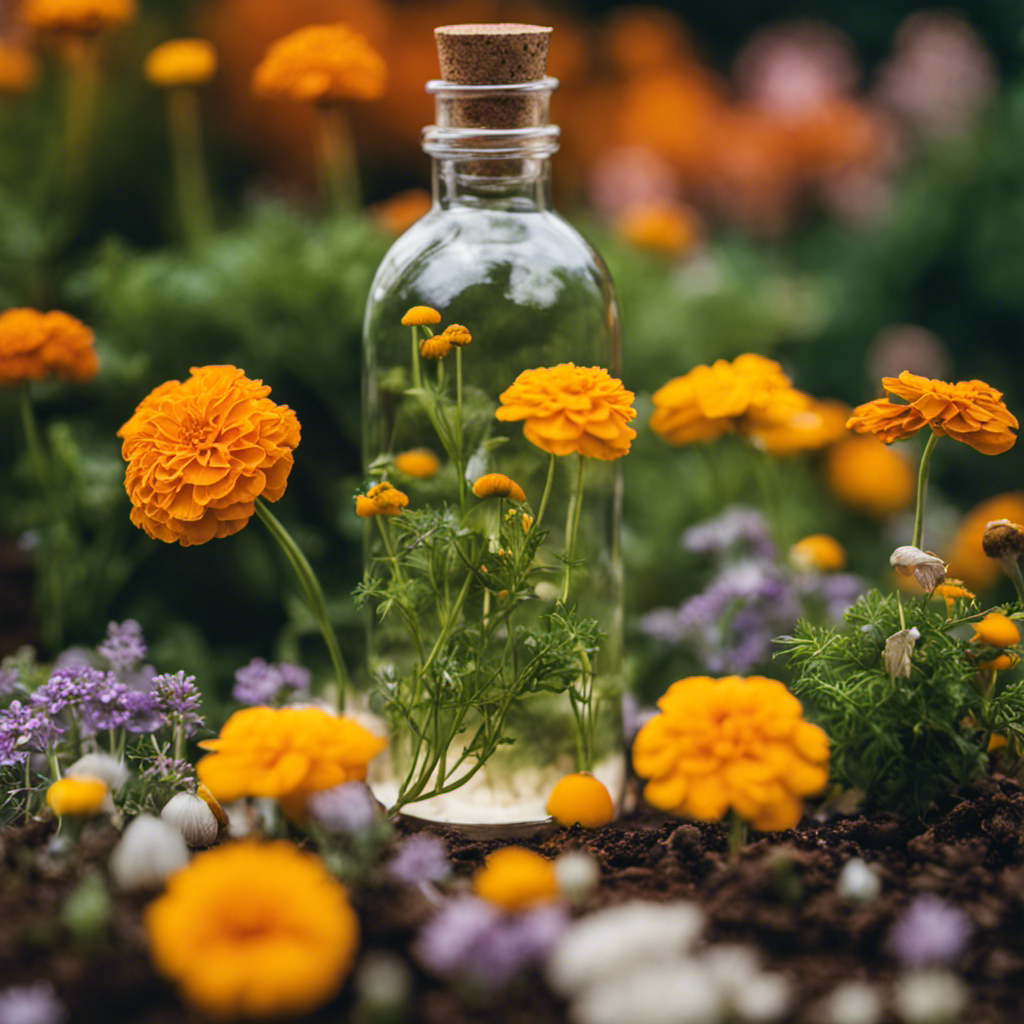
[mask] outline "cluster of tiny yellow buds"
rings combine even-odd
[[[429,359],[441,359],[448,355],[451,349],[451,344],[447,339],[445,334],[431,336],[421,340],[419,346],[420,355],[424,358]]]
[[[417,305],[408,309],[401,319],[402,326],[420,326],[439,323],[441,319],[440,313],[436,310],[430,307],[423,305]]]
[[[450,346],[458,348],[464,347],[470,344],[472,339],[471,335],[467,328],[458,324],[451,324],[443,332],[442,337],[446,338]]]
[[[398,515],[410,503],[407,495],[396,488],[388,481],[384,481],[368,489],[365,495],[356,495],[356,515],[362,518],[368,518],[380,515],[387,516]]]
[[[474,483],[472,489],[474,495],[479,498],[497,497],[506,498],[521,502],[526,500],[526,495],[520,485],[506,475],[498,473],[490,473],[479,477]]]
[[[524,533],[529,533],[534,521],[534,517],[527,513],[522,513],[522,527]]]

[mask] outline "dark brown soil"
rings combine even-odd
[[[896,976],[896,964],[885,950],[885,939],[897,914],[917,895],[934,892],[965,910],[975,924],[974,934],[956,969],[971,988],[965,1024],[1016,1024],[1024,1018],[1024,790],[1014,781],[998,778],[983,782],[939,811],[930,825],[880,813],[804,823],[796,830],[756,837],[733,863],[726,858],[723,826],[696,825],[639,813],[599,830],[567,828],[522,843],[551,857],[570,848],[588,850],[602,866],[602,885],[581,909],[587,911],[630,898],[696,900],[708,914],[707,939],[754,944],[770,967],[786,972],[800,996],[791,1024],[817,1024],[816,1000],[842,981],[858,978],[885,985]],[[59,907],[88,865],[103,867],[115,833],[104,827],[83,834],[81,859],[70,865],[37,858],[53,827],[45,822],[3,832],[3,870],[0,876],[0,987],[41,977],[52,978],[74,1021],[102,1020],[108,1024],[178,1024],[199,1019],[180,1010],[172,990],[153,975],[146,957],[140,914],[146,900],[117,898],[109,929],[87,949],[77,945],[59,918]],[[565,1007],[534,977],[478,1006],[416,970],[416,994],[409,1021],[421,1024],[552,1024],[565,1021]],[[420,892],[380,881],[354,896],[363,922],[364,949],[387,949],[403,953],[433,908]],[[883,896],[868,905],[852,904],[835,895],[836,878],[845,861],[857,855],[876,867],[884,882]],[[502,841],[468,839],[451,830],[442,830],[461,881]],[[348,1019],[351,998],[345,993],[312,1020],[340,1022]]]

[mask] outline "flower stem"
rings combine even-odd
[[[464,516],[466,508],[466,487],[465,472],[463,466],[463,456],[465,448],[465,440],[463,434],[463,383],[462,346],[457,346],[456,351],[456,450],[457,454],[456,469],[458,476],[460,511]]]
[[[411,332],[411,370],[413,387],[421,390],[423,386],[419,347],[418,329],[415,324],[410,328]]]
[[[570,588],[572,569],[574,563],[583,499],[586,461],[584,455],[578,454],[576,483],[570,530],[567,540],[567,560],[561,598],[563,605],[568,599]]]
[[[349,688],[350,682],[331,622],[328,615],[323,591],[315,574],[304,554],[287,531],[271,512],[262,499],[258,498],[254,502],[256,513],[278,543],[293,566],[302,586],[314,617],[321,631],[332,661],[338,688],[334,702],[340,711],[344,708],[345,691]]]
[[[728,844],[729,858],[732,863],[738,860],[739,852],[746,842],[748,833],[748,824],[734,811],[729,812],[729,829]]]
[[[37,481],[45,499],[49,501],[50,476],[46,458],[43,450],[39,432],[31,400],[30,385],[26,383],[20,390],[20,413],[27,446]]]
[[[540,505],[533,523],[531,527],[531,532],[536,531],[539,529],[547,507],[552,488],[555,470],[555,464],[556,456],[552,454],[550,457],[548,471]]]
[[[343,109],[338,104],[316,105],[318,136],[318,158],[322,189],[333,213],[357,211],[361,204],[360,189],[354,161],[354,150],[349,122]]]
[[[68,65],[64,163],[66,193],[73,203],[79,198],[89,178],[96,101],[99,84],[99,45],[95,35],[77,40],[67,57]]]
[[[385,550],[391,563],[395,578],[400,583],[404,583],[404,578],[402,572],[400,563],[397,557],[383,516],[374,516],[384,544]]]
[[[938,434],[932,433],[923,451],[919,468],[917,488],[916,507],[913,533],[912,546],[920,549],[922,541],[925,498],[929,469],[932,453],[939,436]]]
[[[174,167],[175,185],[181,223],[190,246],[196,247],[213,232],[214,226],[210,194],[204,155],[198,97],[195,89],[188,87],[171,88],[167,96],[171,147]]]

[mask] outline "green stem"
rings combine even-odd
[[[374,516],[386,550],[388,557],[391,562],[395,578],[400,583],[404,583],[404,579],[399,561],[397,557],[388,531],[382,515]]]
[[[172,156],[180,220],[190,246],[197,247],[212,233],[214,228],[212,208],[204,154],[197,90],[190,87],[178,87],[169,90],[167,98]]]
[[[933,450],[940,435],[932,433],[923,451],[919,468],[917,488],[916,507],[913,533],[912,546],[920,549],[923,538],[923,528],[925,497],[930,463]]]
[[[316,105],[318,136],[318,158],[322,189],[333,213],[337,213],[358,210],[361,205],[360,187],[356,171],[351,131],[345,111],[337,104]]]
[[[1002,563],[1005,571],[1013,583],[1019,600],[1024,604],[1024,579],[1017,556],[1007,556],[1002,559]]]
[[[271,512],[262,499],[256,498],[255,503],[255,512],[278,543],[293,566],[302,586],[314,617],[318,624],[331,657],[338,687],[334,702],[341,711],[344,707],[345,693],[351,683],[338,645],[336,636],[328,615],[323,591],[315,574],[304,554],[287,531]]]
[[[546,510],[552,489],[555,470],[555,464],[556,456],[552,454],[550,457],[548,471],[540,505],[533,523],[531,527],[531,533],[539,529]]]
[[[584,456],[577,454],[578,463],[570,534],[567,546],[567,560],[561,598],[563,605],[568,599],[570,588],[572,568],[575,558],[583,498],[586,461]]]
[[[738,858],[740,850],[747,840],[748,828],[747,822],[740,817],[735,811],[729,811],[729,827],[728,848],[730,861],[735,862]]]
[[[67,80],[68,92],[65,127],[65,150],[64,154],[65,186],[69,198],[75,204],[88,181],[91,161],[92,138],[99,81],[99,44],[96,37],[83,38],[71,56]]]
[[[465,515],[467,498],[465,474],[463,463],[463,457],[465,446],[465,439],[463,435],[463,383],[462,346],[456,346],[456,450],[458,457],[456,463],[456,471],[458,475],[460,510],[461,514]]]
[[[418,330],[417,324],[411,327],[411,368],[413,387],[419,390],[423,389],[422,372],[420,358]]]
[[[30,386],[27,382],[20,390],[20,413],[27,446],[37,480],[45,499],[49,500],[50,477],[31,400]]]

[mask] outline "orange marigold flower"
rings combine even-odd
[[[192,38],[183,38],[168,41],[151,50],[144,63],[144,75],[151,84],[161,87],[197,86],[210,80],[216,72],[218,60],[213,44],[204,39]]]
[[[435,453],[425,447],[402,452],[395,456],[394,465],[397,471],[411,477],[421,479],[427,479],[436,475],[441,470],[441,462]]]
[[[190,546],[236,533],[245,526],[254,513],[254,501],[258,496],[271,503],[283,496],[293,463],[292,452],[300,441],[300,425],[293,411],[266,398],[272,389],[233,366],[192,367],[189,380],[164,382],[148,395],[117,433],[123,440],[122,455],[128,464],[124,485],[133,506],[130,520],[154,539]]]
[[[101,810],[110,790],[104,780],[91,776],[78,776],[59,779],[48,788],[46,795],[47,805],[59,816],[86,816],[94,814]]]
[[[627,454],[636,432],[627,425],[637,414],[632,405],[635,396],[605,369],[598,367],[578,367],[571,363],[562,363],[553,367],[524,370],[499,397],[501,404],[495,415],[501,421],[523,421],[524,437],[536,446],[553,455],[579,454],[604,460],[613,460]]]
[[[974,633],[971,639],[971,643],[978,643],[988,646],[1003,648],[1018,644],[1021,639],[1020,632],[1014,621],[1004,615],[997,613],[990,613],[974,624]]]
[[[693,208],[677,203],[661,202],[629,206],[616,222],[616,228],[621,236],[637,248],[646,249],[672,257],[681,256],[691,251],[702,238],[702,220]]]
[[[904,405],[893,404],[888,398],[878,399],[855,408],[846,425],[862,433],[872,433],[886,443],[907,438],[927,424],[937,436],[947,436],[964,443],[984,454],[1000,454],[1013,446],[1018,422],[1001,400],[1002,394],[982,381],[974,380],[949,383],[904,371],[897,377],[884,377],[881,382],[886,391],[908,403]]]
[[[22,46],[0,39],[0,97],[20,95],[28,91],[34,83],[37,75],[37,61],[32,51]]]
[[[527,849],[516,846],[508,846],[495,851],[486,858],[484,866],[477,870],[473,877],[473,889],[479,897],[510,911],[516,911],[538,903],[554,900],[558,893],[558,885],[553,862]]]
[[[612,821],[615,815],[614,803],[606,786],[589,772],[580,772],[567,775],[558,781],[551,792],[546,805],[547,812],[561,825],[568,826],[578,823],[587,828],[601,827]]]
[[[219,801],[228,802],[247,796],[277,798],[292,817],[301,819],[305,812],[305,799],[308,794],[346,782],[365,779],[369,761],[384,749],[386,741],[349,717],[339,716],[318,708],[284,708],[252,707],[235,712],[226,722],[217,738],[200,743],[202,749],[213,751],[197,763],[197,775]]]
[[[1003,654],[991,660],[978,663],[978,669],[996,671],[1001,671],[1009,669],[1016,666],[1020,661],[1020,657],[1015,653]]]
[[[519,484],[504,474],[496,473],[489,473],[480,477],[473,483],[472,490],[474,495],[479,498],[497,497],[506,498],[521,502],[526,500],[525,493]]]
[[[29,308],[14,308],[0,314],[0,386],[21,384],[26,381],[40,379],[51,373],[63,379],[79,382],[91,380],[98,371],[98,360],[95,352],[93,332],[76,318],[59,311],[44,313]]]
[[[672,379],[653,394],[655,410],[650,419],[650,428],[669,444],[680,445],[716,439],[726,433],[738,429],[757,431],[788,423],[811,403],[810,397],[795,389],[777,362],[753,353],[745,353],[732,361],[718,360],[710,366],[698,365],[685,375]]]
[[[144,920],[151,956],[158,971],[178,985],[184,998],[200,1012],[219,1018],[289,1018],[315,1010],[335,994],[351,967],[359,944],[359,925],[345,887],[332,876],[317,857],[283,841],[264,844],[248,841],[227,844],[197,855],[189,865],[172,876],[165,893],[146,908]]]
[[[136,0],[24,0],[21,10],[21,18],[25,24],[40,31],[82,34],[92,34],[112,29],[130,21],[136,14]]]
[[[458,348],[464,347],[468,345],[472,342],[472,337],[468,329],[462,325],[458,324],[450,324],[444,331],[442,335],[448,342],[450,346]]]
[[[870,436],[849,436],[830,448],[825,457],[824,466],[824,477],[829,490],[845,505],[871,516],[881,518],[908,507],[914,499],[916,483],[915,471],[903,455]]]
[[[253,73],[253,89],[258,96],[274,98],[282,97],[301,102],[328,104],[347,99],[374,100],[384,95],[387,76],[384,60],[363,35],[347,25],[339,24],[306,26],[273,43]]]
[[[431,209],[432,202],[430,193],[423,189],[415,188],[403,191],[369,207],[367,211],[380,228],[392,235],[398,236],[403,233]]]
[[[827,781],[828,740],[823,730],[803,720],[801,703],[779,681],[758,676],[746,678],[731,676],[718,679],[702,676],[682,679],[673,684],[658,702],[660,712],[642,726],[634,741],[633,762],[638,775],[649,780],[643,794],[648,803],[659,809],[705,821],[721,819],[730,808],[760,831],[795,827],[801,816],[803,797],[821,792]]]
[[[755,447],[774,455],[782,456],[823,448],[849,435],[845,425],[849,414],[849,407],[838,401],[819,401],[808,396],[805,408],[799,408],[795,396],[788,396],[787,403],[780,403],[782,416],[773,420],[765,417],[755,418],[748,423],[746,431]]]
[[[789,558],[797,568],[806,570],[835,571],[843,568],[846,560],[845,550],[835,538],[826,534],[821,533],[808,536],[792,545],[789,552]]]
[[[982,590],[993,586],[1000,578],[1002,571],[1000,561],[986,556],[983,546],[984,534],[989,523],[1001,519],[1024,523],[1024,491],[999,494],[980,503],[968,512],[963,519],[948,550],[948,560],[951,571],[961,578],[974,590]]]
[[[430,359],[442,359],[448,355],[452,347],[446,333],[442,333],[426,337],[420,340],[419,347],[420,354],[423,358]]]
[[[440,322],[441,318],[440,313],[436,310],[430,307],[422,305],[418,305],[409,308],[401,319],[402,326],[418,326],[435,324]]]
[[[956,600],[974,600],[976,595],[962,585],[961,580],[947,578],[944,582],[936,586],[932,592],[933,595],[942,597],[945,601],[948,616]]]
[[[356,495],[356,514],[362,518],[369,518],[378,515],[391,516],[398,515],[408,504],[409,500],[407,495],[396,488],[388,481],[383,481],[368,490],[365,495]]]

